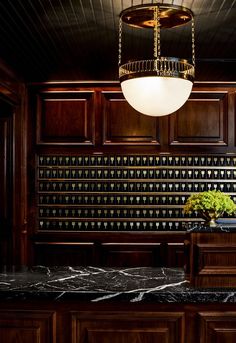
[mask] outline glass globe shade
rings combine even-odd
[[[162,116],[170,114],[179,109],[187,100],[191,92],[193,84],[191,81],[182,78],[172,77],[147,76],[129,79],[122,81],[121,84],[122,91],[128,103],[137,111],[146,115],[153,116]]]

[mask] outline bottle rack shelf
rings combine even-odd
[[[114,231],[167,230],[184,230],[189,225],[201,222],[195,213],[191,216],[184,216],[182,208],[187,199],[192,193],[216,189],[230,194],[236,202],[236,156],[170,156],[138,155],[134,156],[86,155],[81,156],[39,155],[37,158],[36,185],[38,209],[37,224],[38,230],[46,231],[88,231],[92,230],[105,231],[110,230]]]

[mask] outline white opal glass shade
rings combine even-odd
[[[176,111],[181,107],[182,107],[189,97],[194,83],[189,80],[182,78],[154,76],[145,76],[143,77],[138,77],[125,80],[121,82],[122,91],[127,102],[137,111],[146,115],[153,116],[164,116],[172,113]]]

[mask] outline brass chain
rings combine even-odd
[[[159,59],[161,55],[160,38],[160,10],[158,5],[156,5],[154,9],[154,59]]]
[[[194,68],[195,66],[195,28],[194,17],[192,17],[192,61]]]
[[[121,16],[119,19],[119,34],[118,49],[118,66],[122,65],[121,64],[122,54],[122,24],[123,22]]]

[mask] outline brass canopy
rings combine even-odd
[[[170,28],[179,26],[184,25],[191,21],[193,17],[192,11],[187,8],[180,6],[164,4],[146,4],[144,5],[139,5],[130,7],[126,9],[121,12],[120,16],[123,22],[130,26],[142,28],[154,28],[155,26],[154,15],[154,11],[155,7],[159,7],[160,19],[160,28]]]

